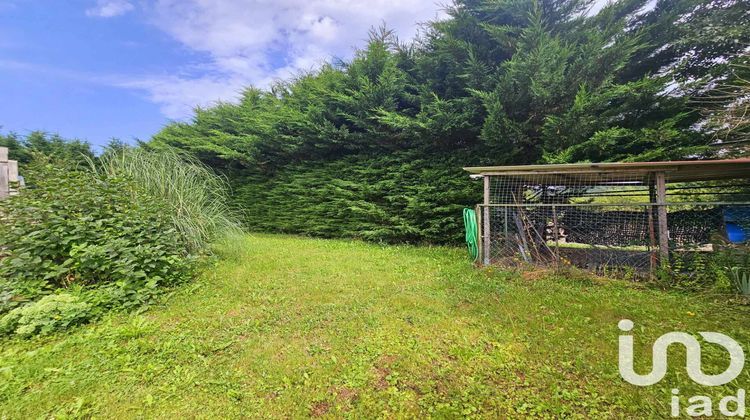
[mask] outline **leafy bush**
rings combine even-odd
[[[36,168],[29,175],[34,185],[22,194],[0,204],[4,219],[0,236],[8,254],[0,263],[0,275],[21,284],[37,283],[41,288],[48,289],[75,284],[87,285],[126,280],[133,281],[156,278],[165,283],[173,283],[181,278],[184,271],[178,262],[186,255],[184,241],[172,225],[166,207],[158,201],[142,195],[133,182],[122,178],[101,178],[85,171],[71,171],[48,164]]]
[[[207,244],[222,234],[239,230],[226,204],[227,190],[224,181],[204,166],[187,161],[172,152],[117,147],[110,149],[96,164],[90,158],[88,168],[59,162],[52,163],[43,157],[26,168],[27,188],[19,195],[0,202],[0,316],[5,315],[0,334],[14,333],[23,336],[64,328],[99,316],[109,310],[142,308],[154,303],[164,286],[170,286],[189,278],[201,253],[208,250]],[[58,297],[59,289],[66,289],[66,297]]]
[[[216,175],[213,171],[196,160],[185,155],[180,155],[170,150],[148,150],[141,148],[123,147],[109,150],[93,166],[105,176],[114,178],[123,177],[133,180],[143,191],[161,201],[166,205],[173,224],[193,252],[204,249],[210,241],[229,231],[240,230],[228,205],[228,187],[224,180]]]
[[[13,309],[20,301],[37,299],[58,289],[74,286],[86,289],[101,288],[95,295],[96,305],[107,308],[117,306],[133,306],[149,302],[157,286],[172,285],[191,276],[193,264],[187,249],[187,241],[173,225],[169,206],[140,189],[134,181],[120,177],[103,177],[86,170],[76,170],[41,162],[32,166],[26,173],[29,187],[21,194],[0,202],[0,245],[4,254],[0,259],[0,291],[4,291],[0,312],[14,313],[26,307]]]
[[[70,326],[80,324],[88,320],[91,314],[91,304],[82,301],[78,296],[63,293],[46,296],[35,302],[11,311],[0,319],[0,334],[14,334],[22,337],[26,337],[37,334],[45,335],[57,330],[64,329]]]

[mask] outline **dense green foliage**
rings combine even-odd
[[[465,181],[460,159],[449,157],[426,159],[413,152],[395,152],[385,156],[349,156],[328,162],[315,161],[297,163],[292,170],[281,170],[272,176],[250,173],[236,179],[235,196],[244,208],[247,222],[252,228],[273,232],[301,233],[327,237],[357,236],[369,240],[446,242],[445,232],[461,231],[461,203],[474,202],[479,199],[474,186]]]
[[[7,246],[6,255],[0,262],[0,277],[12,280],[16,286],[44,291],[74,284],[95,284],[138,281],[151,279],[172,282],[182,271],[170,261],[171,256],[180,255],[184,241],[173,228],[164,204],[157,200],[139,198],[142,193],[133,182],[124,178],[98,177],[87,171],[74,171],[51,164],[42,164],[27,172],[32,186],[19,195],[0,203],[5,221],[2,232],[2,243]]]
[[[35,131],[25,136],[19,136],[18,134],[12,133],[5,135],[0,134],[0,147],[8,147],[11,159],[17,160],[21,166],[28,164],[34,159],[34,155],[42,155],[66,162],[74,166],[79,165],[86,164],[88,159],[92,159],[94,155],[90,145],[86,142],[74,139],[66,139],[56,134],[50,134],[40,131]]]
[[[185,240],[174,227],[168,207],[162,202],[143,193],[133,181],[125,178],[101,177],[84,170],[73,170],[48,163],[32,164],[27,171],[30,186],[19,195],[0,202],[0,212],[3,216],[0,226],[0,243],[4,247],[0,262],[0,293],[6,297],[0,304],[0,314],[10,310],[9,317],[14,318],[23,311],[39,311],[51,305],[42,305],[35,309],[17,307],[62,289],[79,290],[100,309],[115,307],[135,307],[151,302],[160,286],[172,285],[189,277],[192,267]]]
[[[37,158],[24,166],[27,186],[21,193],[0,202],[0,328],[0,333],[28,336],[74,325],[100,316],[106,311],[119,308],[134,309],[152,304],[165,288],[189,279],[193,275],[198,256],[208,251],[208,242],[238,228],[224,202],[227,194],[224,182],[205,167],[191,163],[172,153],[158,153],[126,148],[110,148],[101,159],[76,166],[69,160],[51,159],[36,151],[32,154]]]
[[[460,206],[475,204],[480,189],[459,168],[479,164],[519,164],[547,162],[660,160],[711,155],[711,134],[691,101],[723,78],[750,42],[750,26],[737,24],[749,15],[748,2],[685,0],[619,0],[597,13],[586,13],[593,0],[460,0],[449,9],[450,19],[429,24],[421,40],[402,46],[387,29],[373,31],[370,43],[349,62],[340,63],[274,86],[270,91],[248,89],[238,104],[222,103],[208,109],[198,109],[191,123],[172,123],[149,143],[154,149],[171,146],[186,150],[227,175],[232,183],[237,203],[248,208],[246,223],[253,229],[307,233],[328,236],[351,236],[390,241],[460,242]]]

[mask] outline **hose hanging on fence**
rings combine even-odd
[[[463,216],[466,234],[465,236],[468,249],[470,255],[474,261],[477,261],[479,254],[477,232],[478,234],[478,229],[476,213],[473,209],[465,208],[463,211]]]

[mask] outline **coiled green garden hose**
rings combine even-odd
[[[465,236],[468,249],[470,255],[475,262],[479,258],[478,242],[478,229],[476,212],[472,209],[466,207],[463,211],[463,216],[466,234]]]

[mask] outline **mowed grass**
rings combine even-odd
[[[640,388],[623,382],[617,371],[617,322],[624,317],[635,321],[637,365],[642,373],[650,364],[650,346],[654,339],[667,331],[720,331],[740,341],[746,349],[750,339],[750,309],[730,302],[640,288],[626,282],[594,280],[579,276],[518,275],[498,270],[473,269],[462,249],[382,246],[351,241],[306,239],[286,236],[255,235],[238,238],[222,246],[222,258],[195,283],[180,288],[164,305],[140,315],[115,315],[101,322],[60,335],[28,341],[0,341],[0,418],[60,417],[235,418],[240,416],[281,418],[315,416],[367,418],[496,416],[597,417],[668,417],[671,388],[679,387],[683,399],[696,394],[718,397],[750,386],[748,368],[732,384],[712,388],[693,385],[685,373],[684,350],[675,348],[668,377],[656,386]],[[705,345],[704,371],[716,373],[728,365],[724,352]]]

